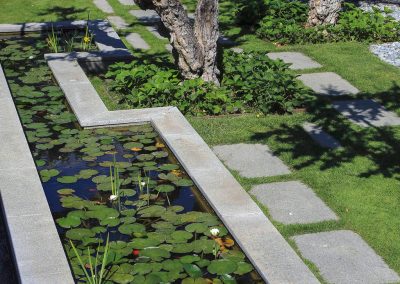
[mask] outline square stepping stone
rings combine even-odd
[[[131,46],[137,49],[147,50],[151,48],[150,47],[140,35],[136,33],[131,33],[126,36],[126,39]]]
[[[145,24],[154,24],[160,22],[160,18],[158,14],[153,10],[130,10],[132,11],[128,11],[141,22]]]
[[[303,123],[303,128],[317,144],[324,148],[333,149],[335,149],[341,147],[340,143],[333,137],[324,131],[323,131],[322,127],[319,126],[315,124],[306,122],[308,123]]]
[[[173,49],[173,46],[172,45],[168,43],[169,44],[165,44],[165,46],[166,50],[172,53]]]
[[[107,18],[109,22],[113,25],[118,29],[125,29],[129,27],[129,26],[125,21],[124,19],[118,16],[108,16]]]
[[[129,6],[133,6],[137,4],[133,1],[135,0],[119,0],[119,1],[122,5]]]
[[[360,91],[353,86],[347,81],[345,80],[337,74],[332,72],[322,72],[324,73],[319,73],[303,74],[297,78],[302,81],[306,86],[310,88],[316,93],[320,95],[336,96],[356,94]]]
[[[150,32],[156,37],[160,39],[166,39],[166,37],[162,36],[159,31],[157,26],[147,26],[146,29]]]
[[[313,68],[319,68],[323,66],[319,64],[319,63],[313,60],[309,57],[299,52],[271,52],[266,55],[271,59],[274,60],[279,59],[286,63],[291,64],[289,68],[293,70],[297,70]]]
[[[114,11],[113,9],[107,1],[108,0],[94,0],[93,2],[96,6],[98,8],[105,13],[111,14],[115,12]]]
[[[398,283],[400,279],[396,272],[389,268],[379,255],[376,254],[361,237],[352,231],[344,230],[335,231],[301,235],[293,237],[302,255],[316,265],[323,278],[329,283],[343,284],[358,283]]]
[[[347,118],[354,123],[364,127],[373,126],[377,127],[386,126],[393,126],[400,125],[400,117],[397,116],[396,113],[389,111],[381,105],[373,100],[346,100],[342,101],[335,101],[332,106],[343,115]]]
[[[298,181],[291,181],[287,182],[278,182],[254,186],[250,193],[256,197],[258,201],[268,208],[273,219],[284,224],[304,224],[332,220],[338,220],[338,218],[335,214],[309,187]]]
[[[290,170],[288,168],[280,159],[273,155],[268,146],[259,144],[235,144],[231,145],[222,145],[213,147],[214,151],[219,158],[225,162],[226,166],[233,170],[238,171],[241,176],[251,178],[289,174],[290,174]]]

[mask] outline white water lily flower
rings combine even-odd
[[[30,57],[29,55],[29,59],[33,59],[35,57],[31,55]]]
[[[145,186],[146,183],[145,182],[141,182],[141,185],[144,186]]]
[[[214,236],[214,237],[219,235],[220,231],[218,228],[212,228],[210,231],[211,235]]]
[[[112,201],[116,200],[118,197],[117,195],[110,195],[109,200]]]

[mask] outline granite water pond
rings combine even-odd
[[[44,190],[75,279],[79,283],[257,283],[263,282],[220,220],[211,209],[154,129],[149,124],[119,128],[106,128],[86,130],[80,128],[73,113],[69,109],[61,90],[54,81],[43,55],[49,51],[43,37],[31,35],[24,37],[0,39],[0,63],[3,67],[33,155],[42,180]]]

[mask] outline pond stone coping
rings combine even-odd
[[[241,176],[251,178],[263,177],[289,174],[291,173],[288,167],[277,157],[273,154],[267,145],[257,144],[247,144],[239,143],[241,144],[223,145],[216,146],[212,148],[216,154],[226,165],[230,169],[238,171]]]
[[[337,96],[356,94],[360,91],[352,85],[347,81],[337,74],[333,72],[322,72],[320,73],[302,74],[297,78],[304,83],[303,84],[312,89],[317,95]]]
[[[391,269],[358,234],[348,230],[333,231],[294,236],[293,239],[304,257],[308,259],[315,264],[324,279],[330,283],[346,284],[351,283],[398,283],[400,279],[396,272]]]
[[[115,12],[114,11],[110,4],[106,1],[108,0],[93,0],[93,2],[97,8],[104,12],[105,13],[111,14]]]
[[[300,70],[305,69],[318,68],[322,67],[322,65],[302,53],[298,52],[269,52],[271,53],[267,53],[267,55],[270,59],[274,60],[279,59],[286,63],[290,64],[292,64],[288,67],[293,70]]]
[[[319,126],[313,123],[307,122],[302,125],[303,128],[307,133],[317,144],[323,148],[332,149],[336,149],[341,147],[341,145],[339,141],[327,133]]]
[[[0,67],[0,174],[0,192],[5,221],[9,236],[11,249],[20,283],[74,283],[67,260],[52,217],[42,185],[21,124],[1,66]]]
[[[59,60],[53,60],[48,63],[55,77],[65,94],[82,127],[87,128],[93,128],[109,126],[120,126],[130,124],[138,124],[151,123],[171,150],[207,200],[232,234],[264,280],[270,283],[319,283],[312,273],[256,204],[219,160],[208,146],[176,107],[169,107],[112,111],[108,111],[95,90],[89,87],[90,83],[87,77],[76,62]],[[84,90],[79,90],[80,85],[85,86]]]
[[[366,100],[352,100],[336,101],[332,103],[333,107],[338,111],[344,116],[354,123],[360,126],[365,127],[373,126],[377,127],[388,126],[393,126],[400,125],[400,117],[396,115],[396,113],[389,111],[384,107],[377,102],[373,100],[368,99]]]
[[[137,49],[146,50],[150,49],[150,47],[146,41],[137,33],[130,33],[125,37],[127,41],[133,48]]]
[[[278,182],[258,185],[253,187],[250,193],[256,197],[258,201],[267,207],[273,219],[286,225],[291,224],[306,224],[339,219],[336,215],[309,187],[298,181],[289,181],[287,182]]]

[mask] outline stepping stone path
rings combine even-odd
[[[249,178],[282,175],[291,173],[287,166],[283,164],[283,163],[280,159],[273,155],[268,146],[259,144],[235,144],[229,145],[215,146],[213,149],[217,156],[224,161],[227,166],[232,169],[238,171],[240,175]]]
[[[377,127],[384,126],[391,126],[400,125],[400,118],[393,112],[387,110],[382,106],[376,102],[372,100],[347,100],[343,101],[337,101],[333,102],[333,107],[343,115],[354,123],[364,127],[373,126]]]
[[[337,96],[353,94],[359,93],[359,90],[352,85],[337,74],[332,72],[322,72],[324,73],[319,73],[303,74],[297,78],[302,81],[304,85],[310,88],[316,93],[320,95]]]
[[[319,68],[323,66],[313,60],[309,57],[299,52],[271,52],[266,55],[270,58],[274,60],[279,59],[286,63],[290,64],[292,64],[288,67],[293,70],[297,70],[313,68]]]
[[[135,33],[130,33],[130,34],[126,36],[126,40],[128,41],[131,46],[137,49],[147,50],[151,48],[150,47],[139,34]]]
[[[317,124],[309,123],[303,123],[303,128],[317,144],[324,148],[335,149],[341,147],[340,143],[333,137],[324,131],[323,131],[322,127],[315,125]]]
[[[145,24],[154,24],[160,22],[160,18],[158,14],[153,10],[132,10],[128,12],[133,15],[135,17],[141,22]]]
[[[284,224],[304,224],[332,220],[338,220],[338,218],[332,210],[324,204],[324,203],[310,188],[298,181],[291,181],[287,182],[280,182],[257,185],[249,192],[256,197],[258,201],[268,208],[273,219]]]
[[[137,4],[133,1],[135,0],[119,0],[119,2],[123,5],[129,6],[133,6]]]
[[[300,250],[302,256],[311,261],[315,264],[323,278],[328,282],[337,284],[368,283],[396,283],[400,281],[400,277],[391,269],[387,265],[368,245],[361,237],[352,231],[344,230],[335,231],[300,235],[292,237]]]
[[[111,14],[115,12],[114,11],[113,9],[107,1],[108,0],[94,0],[93,2],[97,7],[98,8],[105,13]]]
[[[129,27],[129,26],[125,21],[124,19],[118,16],[108,16],[107,18],[109,22],[113,25],[118,29],[125,29]]]

